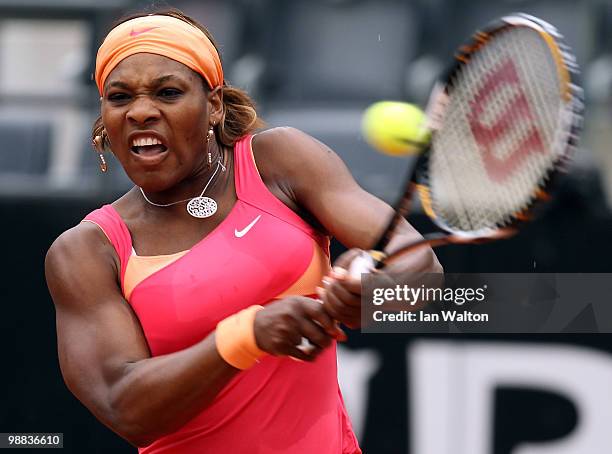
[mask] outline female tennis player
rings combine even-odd
[[[335,153],[304,133],[286,127],[253,134],[260,124],[249,96],[226,83],[217,47],[205,28],[176,11],[130,18],[112,29],[97,52],[95,79],[101,95],[101,118],[94,124],[93,139],[101,156],[101,169],[106,170],[102,151],[112,151],[135,186],[118,200],[89,214],[82,223],[62,234],[50,248],[46,261],[47,282],[56,306],[59,358],[66,385],[97,418],[144,453],[360,453],[338,389],[335,341],[345,337],[335,321],[354,327],[359,325],[360,282],[344,271],[355,253],[373,243],[392,210],[388,205],[361,190]],[[422,249],[392,265],[396,271],[437,271],[440,267],[431,249]],[[351,249],[331,269],[328,248],[331,235]],[[405,222],[392,248],[413,240],[419,235]],[[298,348],[304,336],[316,347],[312,351]]]

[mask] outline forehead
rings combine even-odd
[[[109,75],[105,82],[105,86],[109,86],[112,82],[120,82],[131,85],[147,84],[155,80],[168,75],[174,76],[187,83],[200,84],[202,83],[200,76],[188,67],[181,63],[164,56],[147,53],[137,53],[126,58],[119,63]]]

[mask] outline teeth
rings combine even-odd
[[[157,139],[158,138],[147,136],[136,137],[132,142],[132,146],[145,146],[156,145],[160,145],[163,143]]]

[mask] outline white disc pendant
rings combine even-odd
[[[187,206],[187,210],[190,215],[196,218],[207,218],[215,214],[217,210],[217,205],[216,201],[211,198],[207,197],[195,197],[188,202]]]

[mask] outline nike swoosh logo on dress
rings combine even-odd
[[[235,233],[234,231],[236,237],[239,238],[243,237],[258,221],[261,217],[261,215],[258,215],[252,222],[243,229],[239,231],[240,230],[235,229]]]

